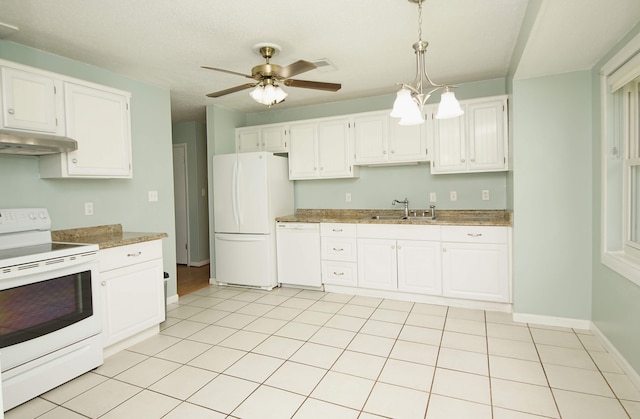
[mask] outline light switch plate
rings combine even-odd
[[[151,202],[157,202],[158,200],[158,192],[156,191],[148,191],[148,201]]]
[[[455,191],[450,191],[450,201],[457,201],[457,192]]]
[[[430,192],[429,196],[429,200],[432,204],[433,203],[437,202],[437,199],[436,192]]]
[[[482,190],[482,200],[487,201],[491,198],[490,197],[489,190]]]

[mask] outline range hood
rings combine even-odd
[[[0,154],[7,154],[36,156],[52,154],[57,154],[65,152],[73,151],[77,149],[77,141],[70,138],[39,133],[23,132],[7,130],[0,130]]]

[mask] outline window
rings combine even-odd
[[[640,285],[640,35],[638,35],[606,64],[601,71],[602,137],[602,262],[617,272]]]

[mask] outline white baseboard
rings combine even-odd
[[[542,315],[522,313],[513,313],[513,321],[524,323],[529,323],[548,326],[562,327],[586,330],[590,330],[592,324],[590,320],[579,319],[558,317]]]
[[[594,334],[600,341],[603,346],[614,359],[629,378],[638,389],[640,389],[640,376],[636,370],[630,365],[624,357],[595,324],[591,322],[591,329]]]
[[[171,304],[176,303],[178,302],[179,298],[178,294],[173,294],[175,295],[169,296],[167,298],[167,302],[166,300],[167,305]]]
[[[190,261],[188,265],[188,266],[199,267],[206,266],[204,265],[210,264],[210,260],[208,258],[207,260],[196,262]]]

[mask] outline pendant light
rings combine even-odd
[[[411,84],[403,83],[398,83],[401,87],[397,94],[390,116],[400,118],[399,125],[416,125],[424,122],[423,112],[423,108],[427,101],[434,92],[443,89],[441,99],[436,118],[441,119],[457,117],[464,113],[454,94],[450,89],[455,86],[437,84],[432,81],[427,72],[425,54],[428,46],[428,42],[422,40],[422,0],[408,0],[418,4],[418,30],[419,38],[417,42],[412,45],[416,55],[416,76],[414,80]]]

